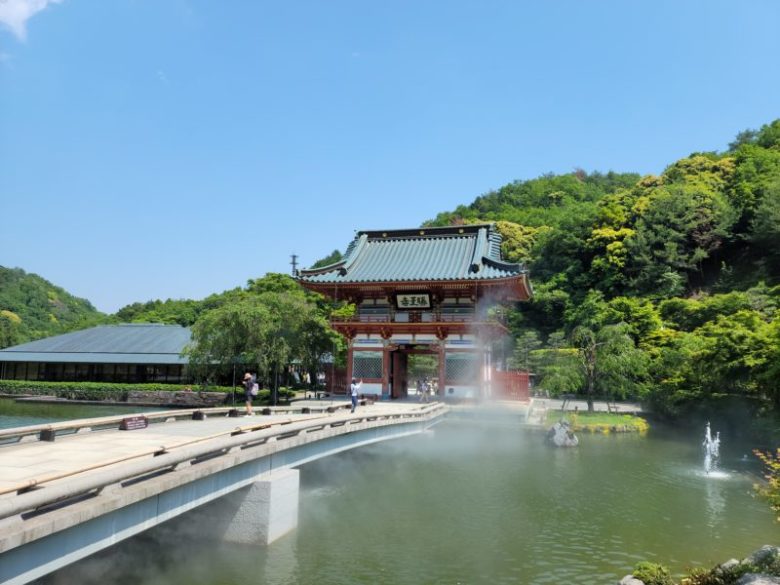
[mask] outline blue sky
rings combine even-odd
[[[162,298],[203,298],[272,271],[288,272],[292,252],[304,267],[350,242],[355,230],[411,227],[509,182],[576,169],[657,173],[671,162],[694,151],[723,150],[738,132],[780,118],[780,3],[775,0],[728,0],[370,1],[29,0],[0,0],[0,264],[36,273],[110,313],[131,302]]]

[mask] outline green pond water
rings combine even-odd
[[[81,418],[90,418],[133,413],[155,410],[161,410],[147,407],[132,406],[96,405],[80,405],[57,403],[27,402],[19,402],[10,398],[0,398],[0,429],[39,424]]]
[[[373,445],[301,466],[299,529],[267,548],[223,544],[209,531],[209,518],[220,511],[219,504],[210,504],[40,580],[40,584],[113,583],[192,585],[265,584],[559,584],[610,584],[623,577],[640,559],[661,562],[678,574],[695,565],[708,567],[732,557],[741,557],[767,543],[777,544],[780,530],[765,502],[753,497],[756,465],[741,458],[750,449],[723,438],[720,473],[703,473],[703,428],[688,435],[654,432],[645,437],[633,435],[581,435],[578,449],[556,449],[545,445],[542,433],[504,422],[447,420],[424,435]]]

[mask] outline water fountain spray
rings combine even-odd
[[[717,464],[719,459],[720,433],[717,433],[713,440],[711,433],[710,424],[711,423],[707,422],[705,436],[703,444],[705,450],[704,469],[707,474],[708,474],[717,469]]]

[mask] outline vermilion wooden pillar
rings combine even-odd
[[[386,345],[383,350],[382,359],[382,395],[388,395],[389,393],[390,370],[391,366],[391,355],[389,347]]]
[[[445,379],[446,367],[445,359],[446,355],[445,351],[446,339],[442,339],[439,344],[438,353],[439,360],[438,367],[438,395],[445,396],[446,390],[445,391],[446,381]]]

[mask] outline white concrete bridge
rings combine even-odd
[[[218,535],[232,541],[269,543],[297,526],[298,472],[294,467],[338,452],[377,442],[419,433],[442,420],[448,409],[445,405],[377,403],[360,406],[353,415],[343,404],[313,402],[286,408],[265,409],[252,417],[236,417],[237,412],[226,408],[145,413],[142,419],[119,416],[0,430],[0,585],[22,585],[222,496],[236,492],[231,501],[237,504],[221,526],[214,527]],[[131,430],[118,430],[122,420]]]

